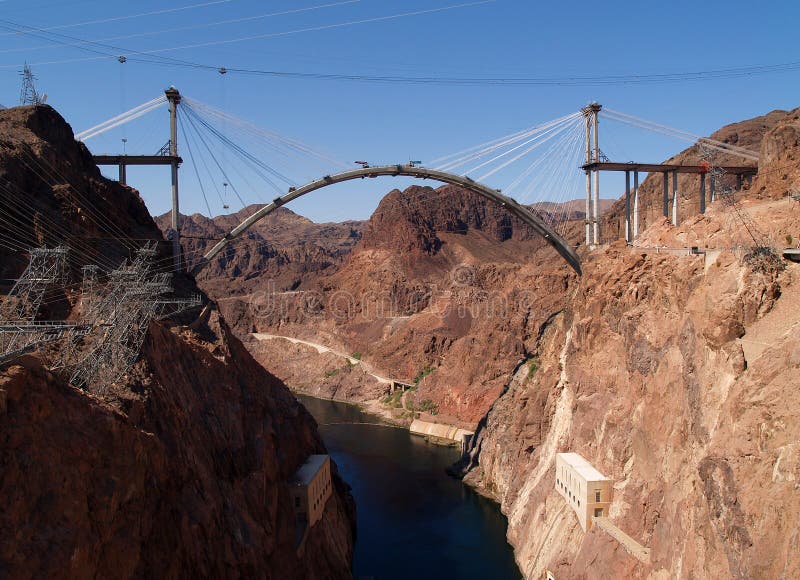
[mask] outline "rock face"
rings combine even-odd
[[[5,540],[0,555],[0,569],[5,577],[193,577],[347,578],[352,550],[351,512],[347,490],[339,478],[322,520],[312,528],[302,556],[296,554],[294,513],[287,481],[310,453],[325,452],[312,418],[279,381],[257,364],[217,316],[203,329],[204,339],[193,332],[153,324],[142,360],[119,393],[119,403],[113,406],[66,385],[31,359],[0,374],[0,428],[3,434],[0,456],[2,467],[0,532]]]
[[[314,421],[280,381],[255,362],[211,304],[190,327],[163,322],[151,323],[140,360],[101,399],[73,387],[44,368],[41,355],[28,356],[0,371],[0,574],[3,578],[54,577],[189,577],[349,578],[353,543],[354,507],[347,487],[336,474],[323,519],[312,528],[300,553],[296,548],[296,527],[288,480],[310,454],[325,452]],[[32,244],[70,244],[72,273],[93,259],[105,267],[130,256],[130,243],[162,238],[135,191],[101,178],[86,148],[74,142],[69,126],[51,108],[42,106],[0,111],[0,174],[4,181],[3,208],[28,208],[11,227]],[[3,254],[4,278],[17,276],[25,264],[24,256]],[[59,299],[63,315],[69,315],[81,298],[74,286]],[[192,280],[176,275],[173,282],[180,291],[198,291]],[[159,260],[170,262],[164,246]],[[19,197],[28,189],[34,197]],[[102,210],[108,221],[97,219]]]
[[[255,331],[307,339],[349,354],[358,352],[377,374],[407,382],[419,381],[419,389],[412,396],[419,403],[429,400],[439,417],[457,423],[475,424],[485,413],[502,390],[508,372],[527,351],[526,343],[540,311],[531,315],[529,301],[534,294],[546,303],[562,301],[562,290],[569,275],[554,252],[528,227],[510,218],[503,209],[474,194],[449,186],[440,188],[416,187],[387,194],[364,229],[363,238],[338,270],[322,277],[305,292],[273,295],[256,294],[219,303],[240,337]],[[326,395],[347,393],[349,399],[359,397],[350,373],[338,373],[346,385],[329,379],[321,385]],[[308,365],[304,357],[285,357],[275,372],[286,379],[302,374]],[[247,342],[257,359],[274,365],[284,346]],[[361,394],[362,399],[375,399],[375,384],[367,381]],[[534,282],[533,274],[545,272]]]
[[[582,280],[570,284],[568,305],[541,327],[533,350],[539,367],[530,377],[523,367],[489,413],[467,468],[467,480],[499,501],[509,518],[509,535],[522,571],[529,578],[538,578],[549,568],[558,577],[795,577],[800,571],[796,548],[800,513],[796,445],[800,432],[793,418],[800,409],[800,400],[791,386],[798,362],[798,315],[757,359],[745,360],[741,345],[754,323],[788,294],[797,292],[797,267],[774,279],[752,273],[731,254],[723,254],[706,268],[702,257],[643,255],[616,245],[587,259]],[[554,489],[554,454],[567,451],[579,452],[615,482],[611,521],[651,550],[651,565],[640,564],[599,529],[584,535],[576,517]]]
[[[240,239],[231,244],[201,272],[198,280],[206,291],[214,298],[245,294],[268,287],[278,291],[291,291],[308,287],[318,277],[336,268],[362,236],[363,222],[355,221],[340,223],[317,224],[284,208],[279,208],[253,227]],[[231,229],[257,210],[259,206],[252,205],[236,213],[210,219],[199,214],[181,217],[184,255],[189,268]],[[164,232],[170,227],[170,213],[157,217],[156,222]]]
[[[106,267],[115,267],[130,257],[131,249],[138,246],[142,240],[161,240],[161,234],[153,222],[142,200],[135,191],[103,178],[85,146],[75,142],[70,128],[55,110],[47,106],[9,108],[0,112],[0,222],[5,232],[0,249],[0,291],[7,292],[9,280],[17,277],[27,264],[27,258],[22,251],[31,247],[49,246],[65,243],[71,246],[72,258],[69,263],[72,278],[80,280],[80,264],[100,264]],[[166,257],[164,245],[161,257]]]

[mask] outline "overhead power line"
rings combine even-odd
[[[160,15],[216,5],[229,3],[235,0],[215,0],[181,7],[177,7],[123,16],[100,19],[69,24],[59,25],[42,28],[40,30],[45,31],[60,30],[98,24],[103,24],[151,16]],[[1,33],[0,36],[6,36],[14,34],[13,32]]]
[[[587,86],[661,84],[704,81],[750,77],[791,72],[800,69],[800,61],[734,67],[660,73],[601,74],[596,75],[489,77],[459,77],[440,74],[433,76],[419,76],[323,73],[275,70],[210,64],[165,56],[159,53],[192,48],[197,48],[337,28],[462,8],[495,2],[497,0],[483,0],[474,2],[307,28],[144,51],[132,49],[50,32],[48,28],[36,28],[0,19],[0,28],[7,29],[9,34],[19,34],[47,40],[61,46],[73,47],[97,55],[90,57],[44,61],[31,64],[38,66],[87,62],[126,55],[127,60],[154,65],[194,69],[235,74],[266,76],[295,79],[356,82],[386,84],[404,84],[470,86]],[[18,68],[20,64],[0,65],[0,68]]]
[[[153,30],[132,34],[109,37],[94,40],[80,41],[65,46],[80,48],[83,44],[97,43],[146,37],[200,29],[264,19],[274,17],[307,12],[361,2],[363,0],[344,0],[342,1],[306,7],[267,13],[230,19],[222,20],[187,26],[176,27],[158,30]],[[50,44],[31,47],[8,49],[0,50],[0,53],[25,52],[54,48],[52,43]],[[49,31],[60,27],[44,28],[38,30]],[[4,33],[0,36],[8,35],[12,33]]]

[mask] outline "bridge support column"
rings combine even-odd
[[[743,179],[741,174],[737,174],[737,191],[742,189],[743,185]]]
[[[629,244],[631,241],[631,211],[630,188],[630,171],[625,171],[625,225],[624,223],[625,230],[625,239]]]
[[[599,169],[590,171],[586,170],[587,181],[586,186],[586,244],[600,245],[599,212]],[[593,161],[600,161],[600,155],[598,129],[599,125],[598,115],[603,106],[593,102],[581,110],[585,124],[585,161],[587,166]],[[592,201],[592,188],[595,192]]]
[[[599,200],[600,178],[600,171],[595,169],[594,176],[594,191],[593,214],[593,241],[595,245],[600,245],[599,215]],[[598,115],[601,107],[595,103],[593,107],[594,143],[594,157],[596,161],[600,162],[599,136],[598,133],[599,124]]]
[[[591,176],[590,172],[586,170],[586,191],[585,214],[585,243],[587,247],[592,244],[591,223],[591,197],[592,193]]]
[[[706,207],[706,174],[701,172],[700,177],[700,213],[705,215]]]
[[[172,201],[171,227],[172,231],[173,263],[173,270],[177,272],[182,269],[181,262],[180,230],[179,215],[178,161],[177,134],[177,107],[181,100],[181,96],[178,90],[171,86],[165,93],[169,103],[170,119],[170,154],[174,159],[171,165]]]
[[[639,235],[639,174],[638,170],[634,170],[634,186],[633,184],[634,192],[633,215],[633,239],[636,239]]]
[[[663,172],[663,216],[669,219],[669,189],[668,184],[669,178],[667,172]]]
[[[126,165],[123,160],[119,164],[119,183],[123,185],[126,185]]]
[[[709,196],[710,194],[709,200],[712,204],[715,200],[716,194],[715,196],[716,180],[713,174],[710,179],[709,188]]]
[[[672,225],[677,227],[678,223],[678,175],[677,170],[673,170],[673,193],[672,197],[673,201],[672,210]]]
[[[592,241],[591,232],[591,206],[592,188],[591,173],[587,169],[586,173],[586,190],[585,213],[585,243],[588,248]],[[588,111],[584,110],[585,130],[585,160],[586,164],[590,163],[592,158],[591,147],[591,131],[590,116]]]

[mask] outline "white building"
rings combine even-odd
[[[329,455],[311,455],[295,474],[290,483],[294,507],[298,523],[303,523],[309,528],[315,524],[322,516],[327,500],[332,494],[332,486],[330,460]]]
[[[575,512],[584,531],[588,531],[592,524],[592,517],[608,517],[612,495],[612,481],[597,470],[578,453],[558,453],[556,457],[556,469],[555,488],[560,493]]]

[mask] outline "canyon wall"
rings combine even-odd
[[[800,454],[800,399],[796,391],[800,352],[800,266],[784,261],[785,269],[763,273],[752,270],[745,251],[717,251],[702,255],[660,253],[651,246],[706,245],[725,249],[741,243],[742,221],[718,201],[705,216],[692,215],[678,229],[659,219],[629,248],[622,241],[584,256],[584,277],[568,281],[565,307],[546,319],[530,349],[537,370],[521,368],[482,422],[470,453],[459,466],[468,483],[500,502],[509,519],[509,537],[525,577],[540,579],[547,569],[557,578],[788,578],[800,576]],[[742,207],[770,240],[800,235],[800,206],[785,196],[789,185],[799,177],[796,115],[790,114],[768,132],[761,144],[764,172],[752,183],[752,196],[740,195]],[[650,550],[649,561],[641,562],[597,526],[585,534],[570,507],[555,490],[554,456],[559,452],[579,452],[615,483],[609,520]]]
[[[211,303],[200,314],[178,317],[189,325],[164,320],[151,322],[140,359],[101,396],[91,382],[84,391],[68,385],[64,373],[55,374],[46,369],[56,357],[58,345],[48,345],[5,366],[0,372],[0,569],[3,578],[58,577],[186,577],[349,578],[354,538],[355,507],[347,486],[334,471],[334,493],[326,504],[324,518],[311,529],[300,552],[289,480],[310,454],[326,452],[313,419],[279,380],[255,361]],[[26,267],[25,248],[61,244],[70,246],[69,269],[73,283],[86,263],[115,267],[148,241],[159,242],[154,271],[170,270],[169,248],[136,191],[101,177],[86,147],[74,141],[70,128],[51,107],[39,106],[0,110],[0,208],[5,232],[1,252],[3,278],[15,278]],[[40,316],[79,319],[81,308],[80,284],[71,283],[46,297]],[[191,278],[176,273],[171,280],[180,296],[199,291]]]

